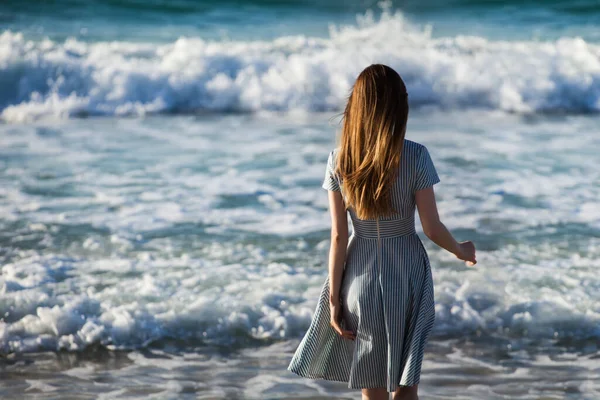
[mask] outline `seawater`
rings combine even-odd
[[[394,3],[370,10],[346,3],[285,4],[180,2],[181,10],[160,2],[81,5],[65,10],[44,4],[43,19],[34,18],[31,3],[24,8],[8,2],[2,5],[4,31],[0,36],[0,182],[0,350],[5,358],[1,368],[11,385],[2,395],[17,397],[21,390],[57,393],[66,376],[109,380],[113,396],[126,395],[131,378],[159,397],[190,393],[229,398],[281,398],[291,391],[322,397],[335,395],[338,386],[300,381],[283,373],[287,359],[309,324],[327,268],[329,218],[326,193],[320,188],[327,156],[339,131],[339,114],[356,74],[371,62],[387,63],[398,70],[406,80],[412,109],[407,137],[427,145],[443,182],[435,187],[442,219],[458,238],[477,242],[479,264],[471,269],[424,239],[432,261],[436,300],[436,321],[423,376],[432,396],[448,392],[457,379],[465,379],[463,398],[559,396],[567,392],[591,399],[600,392],[595,358],[600,330],[600,205],[600,140],[597,114],[600,108],[600,45],[588,21],[598,12],[592,4],[559,2],[500,7],[460,1],[451,7],[434,2],[426,9],[409,2],[401,9]],[[25,380],[22,374],[42,371],[49,361],[65,373]],[[511,392],[503,383],[517,381],[532,389]],[[113,370],[103,377],[86,359]],[[228,387],[232,369],[245,383]],[[501,30],[509,15],[519,29]],[[544,372],[549,370],[560,384],[552,387]],[[162,359],[160,370],[152,370],[153,359]],[[184,383],[172,377],[173,369],[186,379]],[[485,371],[486,380],[473,373],[473,368]],[[276,365],[256,361],[268,356]],[[474,21],[462,27],[457,20]]]

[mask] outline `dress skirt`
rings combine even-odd
[[[290,371],[307,378],[347,382],[349,388],[385,388],[390,392],[396,391],[399,386],[411,386],[419,383],[425,345],[433,327],[435,316],[434,291],[429,259],[420,239],[413,230],[385,235],[379,238],[371,232],[363,232],[362,236],[352,235],[349,242],[340,292],[342,307],[342,327],[355,333],[357,339],[353,341],[340,337],[330,325],[329,288],[328,277],[324,282],[311,324],[295,353],[288,367]]]

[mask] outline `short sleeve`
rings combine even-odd
[[[339,182],[335,173],[335,164],[334,151],[330,152],[325,173],[324,182],[323,180],[322,187],[325,189],[331,191],[340,191],[340,187]]]
[[[427,148],[423,146],[417,159],[416,171],[415,176],[414,191],[421,190],[432,186],[440,182],[440,180],[434,165]]]

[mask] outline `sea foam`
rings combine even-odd
[[[140,348],[165,340],[239,347],[301,337],[309,325],[325,276],[322,270],[271,262],[261,265],[252,263],[223,265],[184,257],[141,262],[132,259],[126,263],[132,279],[102,272],[105,261],[78,261],[78,275],[62,282],[51,277],[62,261],[54,256],[36,256],[3,267],[0,280],[1,306],[6,312],[0,324],[0,352],[5,353],[47,350],[82,350],[95,344],[114,349]],[[505,255],[506,264],[487,267],[485,272],[438,269],[435,274],[436,300],[436,322],[432,338],[482,336],[517,345],[524,340],[553,340],[567,338],[573,343],[598,340],[600,317],[594,298],[597,285],[592,273],[570,270],[562,275],[555,274],[562,264],[569,265],[573,260],[561,259],[538,266],[520,264],[506,251],[484,253],[482,262],[488,265]],[[24,278],[32,269],[43,269],[46,275],[43,281],[29,281]],[[597,264],[594,260],[582,259],[583,265]],[[106,276],[101,282],[94,276]]]

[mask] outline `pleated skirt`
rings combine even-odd
[[[311,324],[299,345],[287,369],[305,378],[347,382],[349,389],[385,388],[390,392],[397,390],[399,386],[411,386],[419,383],[424,350],[435,321],[434,290],[431,269],[428,257],[419,237],[415,233],[404,236],[381,238],[378,250],[377,238],[350,236],[340,294],[342,306],[342,327],[354,332],[357,337],[354,341],[342,338],[330,326],[329,279],[325,279]]]

